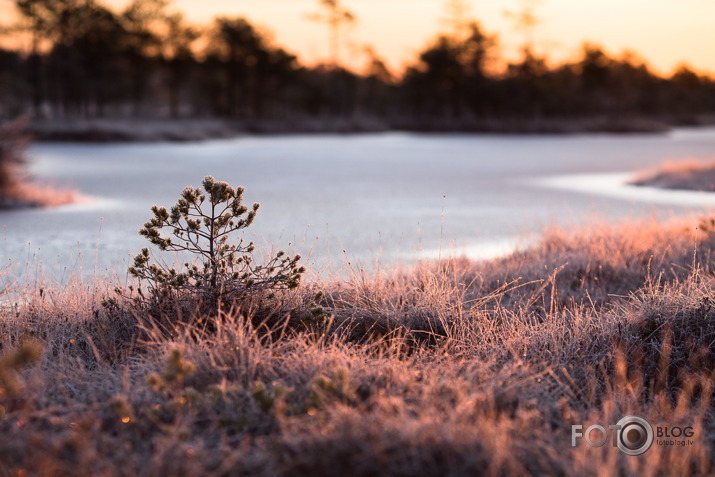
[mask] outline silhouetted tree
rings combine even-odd
[[[57,43],[50,55],[50,62],[62,73],[56,73],[65,80],[56,92],[56,104],[63,104],[63,112],[85,115],[104,115],[107,105],[121,101],[129,87],[129,83],[125,74],[128,65],[125,57],[127,33],[119,19],[113,12],[99,5],[89,2],[76,8],[71,12],[77,24],[67,35],[64,43]]]
[[[256,80],[255,75],[256,66],[258,62],[264,59],[265,51],[262,38],[249,22],[242,18],[231,19],[224,17],[217,18],[210,38],[209,55],[214,62],[221,65],[224,75],[221,82],[225,108],[222,112],[228,116],[245,116],[250,115],[254,100],[253,95]]]
[[[293,54],[274,45],[246,19],[221,17],[207,28],[188,25],[180,14],[167,12],[167,0],[134,0],[120,13],[95,0],[13,0],[21,17],[19,23],[0,29],[0,35],[28,34],[29,50],[18,52],[0,50],[0,117],[32,111],[37,115],[94,117],[111,114],[159,116],[189,114],[241,118],[248,127],[270,117],[298,121],[306,116],[349,117],[357,114],[383,118],[385,122],[410,127],[462,127],[484,118],[565,117],[601,116],[623,118],[650,116],[683,123],[698,122],[700,116],[715,113],[715,81],[684,66],[667,79],[653,74],[642,60],[631,54],[613,58],[598,46],[585,45],[582,54],[571,62],[552,67],[534,51],[534,27],[539,22],[535,11],[542,0],[519,0],[520,9],[510,15],[525,35],[522,60],[509,64],[507,70],[496,74],[487,67],[496,40],[467,18],[469,0],[445,0],[450,30],[430,43],[400,78],[392,75],[378,55],[370,48],[366,70],[360,75],[339,66],[340,34],[356,17],[338,0],[320,0],[321,11],[310,16],[330,27],[331,63],[315,67],[301,66]]]
[[[80,112],[86,115],[91,102],[101,110],[111,95],[108,91],[108,82],[123,72],[118,64],[125,33],[115,14],[92,0],[18,0],[16,4],[21,14],[29,21],[32,34],[32,48],[29,59],[33,89],[33,103],[36,114],[46,98],[53,102],[55,112],[67,114]],[[40,45],[50,45],[49,53],[43,57]],[[53,80],[47,82],[44,78],[45,74]]]
[[[446,16],[444,22],[450,30],[453,37],[462,37],[469,28],[471,22],[468,16],[470,8],[469,2],[466,0],[446,0],[444,5]]]
[[[378,56],[374,49],[370,47],[366,47],[364,51],[368,57],[368,63],[364,73],[364,78],[358,102],[363,110],[381,115],[385,115],[390,111],[394,109],[391,98],[394,94],[395,86],[395,78],[388,68],[383,59]]]
[[[529,55],[533,55],[535,44],[535,29],[540,21],[536,14],[536,9],[544,0],[519,0],[521,6],[518,11],[507,10],[503,13],[514,21],[516,29],[522,31],[525,37],[522,49],[525,57]]]
[[[518,63],[509,64],[502,86],[503,93],[500,108],[512,114],[531,116],[540,116],[543,112],[543,101],[547,95],[552,93],[548,88],[546,78],[549,71],[544,58],[537,57],[528,49],[524,49],[524,59]]]
[[[41,45],[47,41],[52,41],[57,28],[57,13],[58,5],[56,0],[16,0],[15,4],[22,18],[26,19],[31,36],[31,49],[28,61],[30,68],[28,79],[32,89],[32,99],[33,109],[36,116],[40,114],[42,104],[45,96],[43,66],[41,51]]]
[[[165,33],[161,36],[162,56],[168,67],[169,75],[168,86],[170,113],[172,117],[179,117],[180,92],[183,84],[187,82],[189,73],[195,61],[192,49],[193,44],[201,35],[196,28],[186,25],[183,15],[178,13],[165,16]]]
[[[21,114],[24,106],[23,101],[32,91],[28,89],[27,82],[23,80],[26,75],[26,66],[22,58],[18,52],[2,49],[0,49],[0,119],[14,117]]]
[[[127,32],[127,48],[125,53],[129,63],[129,71],[132,82],[132,102],[135,114],[139,114],[139,107],[143,102],[147,92],[148,83],[154,66],[161,53],[161,39],[156,29],[163,22],[166,16],[167,0],[133,0],[121,14],[122,22]]]
[[[671,104],[669,109],[680,116],[686,122],[694,122],[692,115],[700,113],[712,112],[715,107],[715,91],[713,80],[700,76],[685,65],[681,65],[670,78],[670,89]]]
[[[232,19],[223,17],[217,19],[211,32],[207,56],[209,64],[218,66],[223,74],[219,81],[222,102],[219,106],[222,114],[229,116],[253,118],[262,116],[268,107],[280,101],[281,90],[294,70],[295,57],[282,50],[271,47],[264,38],[249,22],[242,18]]]
[[[484,88],[486,81],[485,65],[491,48],[494,44],[494,39],[483,33],[478,24],[472,22],[469,26],[469,34],[464,38],[456,38],[442,35],[428,48],[420,54],[420,63],[408,69],[402,82],[408,102],[413,104],[421,113],[459,115],[469,111],[479,110],[482,105]]]
[[[340,30],[345,25],[349,25],[355,22],[356,18],[354,14],[342,5],[340,0],[319,0],[322,12],[310,14],[308,18],[313,21],[321,22],[327,25],[330,31],[330,63],[332,68],[340,68],[339,56],[340,44]]]

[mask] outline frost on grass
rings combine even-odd
[[[28,296],[26,305],[1,309],[0,324],[1,363],[15,351],[23,336],[35,336],[45,350],[34,366],[12,368],[12,379],[20,383],[0,424],[0,465],[34,474],[129,475],[711,475],[715,424],[711,403],[715,357],[715,298],[711,251],[715,241],[710,220],[665,223],[643,222],[570,231],[550,230],[536,247],[503,259],[480,263],[452,259],[374,275],[359,273],[322,283],[303,283],[293,292],[310,304],[317,287],[324,292],[318,301],[331,319],[319,327],[266,329],[249,314],[224,308],[217,312],[213,333],[202,333],[198,319],[170,336],[153,329],[147,317],[119,308],[102,308],[102,294],[79,289]],[[610,447],[571,446],[571,425],[614,423],[627,414],[643,416],[655,426],[693,426],[693,445],[674,447],[654,445],[642,459],[627,456]]]
[[[195,313],[212,315],[208,321],[213,330],[215,314],[221,309],[240,308],[245,312],[247,303],[259,303],[263,311],[281,308],[285,303],[285,296],[278,296],[283,292],[297,289],[305,268],[299,264],[300,255],[289,256],[283,251],[279,251],[260,264],[254,257],[255,245],[245,241],[242,232],[253,223],[260,205],[256,202],[249,208],[243,204],[243,187],[235,188],[208,175],[203,181],[202,188],[186,187],[176,204],[169,210],[155,205],[151,208],[153,216],[139,232],[157,249],[153,255],[147,247],[134,257],[132,266],[128,268],[129,274],[138,280],[138,288],[129,287],[130,296],[118,289],[118,293],[132,302],[137,310],[148,312],[160,321],[183,322],[187,307]],[[179,267],[167,265],[165,259],[168,252],[185,261]],[[107,300],[105,306],[117,307],[117,300]]]

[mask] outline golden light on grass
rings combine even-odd
[[[68,189],[56,189],[50,186],[40,185],[32,183],[23,183],[11,188],[10,192],[16,205],[12,205],[12,207],[23,206],[36,206],[51,207],[70,204],[78,204],[89,203],[91,199],[78,193],[78,192]]]
[[[121,303],[106,308],[100,304],[116,285],[108,280],[56,291],[50,300],[28,287],[21,306],[0,309],[2,350],[23,335],[42,336],[48,350],[42,360],[21,374],[22,392],[7,402],[7,419],[0,421],[4,448],[19,450],[2,454],[10,466],[41,475],[71,462],[74,475],[93,475],[115,467],[123,472],[183,475],[248,472],[254,475],[320,475],[365,469],[366,474],[462,473],[561,475],[699,475],[711,473],[713,414],[711,408],[715,304],[711,256],[715,231],[699,227],[710,220],[695,218],[667,222],[643,221],[620,225],[598,224],[586,229],[550,229],[535,247],[488,263],[452,258],[385,273],[354,270],[350,278],[304,284],[283,296],[294,313],[263,315],[238,307],[211,317],[217,328],[211,333],[187,320],[174,331],[158,328],[150,316]],[[644,459],[632,459],[616,449],[569,445],[572,424],[615,423],[625,415],[640,415],[656,426],[692,426],[694,444],[677,448],[654,444]],[[324,292],[322,304],[331,318],[323,324],[303,323],[296,317],[318,288]],[[172,369],[192,370],[180,379],[172,379]]]
[[[693,159],[687,160],[676,161],[666,161],[657,169],[640,172],[633,182],[636,185],[659,187],[669,189],[705,191],[715,191],[715,159],[705,162]]]
[[[23,167],[26,160],[26,148],[30,138],[25,131],[27,120],[22,118],[8,122],[0,122],[0,208],[10,208],[56,206],[89,201],[89,198],[69,189],[60,189],[48,184],[40,184],[32,181],[30,177],[24,172]]]

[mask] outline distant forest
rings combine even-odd
[[[630,57],[613,58],[596,46],[584,46],[580,59],[553,67],[526,46],[521,60],[498,73],[489,73],[488,62],[495,59],[497,39],[476,23],[466,22],[431,41],[404,72],[392,74],[376,54],[361,74],[339,67],[336,61],[316,67],[303,66],[295,55],[272,42],[245,18],[218,17],[211,24],[199,27],[188,24],[181,14],[169,12],[161,0],[138,0],[119,12],[92,0],[16,0],[18,23],[4,26],[5,45],[24,44],[26,48],[0,49],[0,118],[26,114],[36,118],[140,117],[145,118],[225,118],[247,120],[353,117],[376,118],[393,127],[430,130],[446,125],[467,125],[490,119],[587,118],[654,118],[672,123],[693,123],[715,113],[715,81],[683,67],[670,77],[656,76],[643,62]],[[340,14],[338,1],[322,1],[329,14]],[[338,29],[340,17],[327,17]]]

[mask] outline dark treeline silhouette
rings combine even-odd
[[[645,118],[684,123],[715,113],[715,81],[683,67],[670,77],[658,76],[633,57],[613,58],[596,46],[585,45],[580,59],[554,67],[525,48],[522,62],[510,64],[504,73],[491,73],[487,63],[494,60],[496,39],[474,22],[433,40],[399,78],[394,77],[371,49],[369,65],[361,75],[337,66],[337,46],[330,64],[310,68],[300,64],[296,56],[270,42],[265,34],[243,18],[217,17],[210,26],[198,27],[188,24],[180,14],[169,12],[164,0],[136,0],[120,13],[92,0],[15,0],[20,19],[9,35],[27,40],[27,51],[0,50],[0,118],[26,114],[36,118],[167,117],[182,118],[227,118],[247,121],[292,121],[296,124],[307,118],[367,118],[380,127],[420,130],[487,130],[494,121],[542,120],[567,120],[600,117],[625,121]]]

